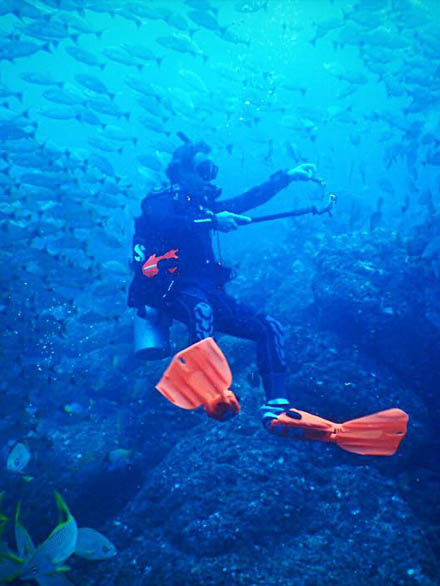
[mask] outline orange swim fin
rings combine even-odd
[[[275,434],[301,440],[312,440],[335,443],[344,450],[363,455],[371,455],[390,456],[395,453],[407,430],[408,415],[402,410],[397,408],[393,408],[339,424],[308,413],[300,410],[290,409],[274,419],[270,425],[270,431]]]
[[[225,421],[240,411],[240,406],[234,394],[229,388],[232,382],[232,376],[227,360],[213,338],[206,338],[188,347],[175,355],[156,387],[169,401],[184,409],[194,409],[204,405],[208,415],[220,421]]]
[[[240,406],[236,397],[229,388],[232,382],[232,376],[227,360],[213,338],[207,338],[188,347],[175,355],[156,387],[170,402],[184,409],[195,409],[203,405],[208,415],[220,421],[225,421],[240,412]],[[302,440],[312,440],[335,443],[344,450],[363,455],[394,455],[407,430],[408,415],[400,409],[394,408],[339,424],[297,409],[289,409],[272,421],[269,428],[272,433],[282,436]]]

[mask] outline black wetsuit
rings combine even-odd
[[[240,303],[225,292],[224,285],[230,278],[231,270],[216,261],[212,245],[212,231],[216,226],[215,213],[222,211],[241,213],[264,203],[289,184],[291,180],[287,174],[281,171],[275,174],[266,182],[234,198],[218,201],[208,196],[194,199],[176,185],[148,195],[142,202],[142,215],[136,219],[133,243],[133,266],[135,273],[129,292],[128,306],[138,308],[140,316],[144,305],[157,307],[188,326],[192,343],[212,335],[218,331],[242,338],[253,340],[257,343],[257,363],[268,399],[286,397],[286,365],[284,349],[284,334],[282,326],[273,318],[256,312],[245,304]],[[169,251],[177,249],[178,259],[165,259],[157,263],[158,273],[150,278],[142,273],[142,265],[154,254],[159,257]]]

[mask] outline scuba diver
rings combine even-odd
[[[136,219],[133,243],[133,263],[135,274],[129,292],[128,306],[138,309],[138,316],[142,318],[146,306],[157,308],[173,319],[183,322],[188,326],[192,343],[211,336],[217,331],[255,341],[257,345],[257,365],[262,379],[267,401],[262,409],[263,419],[267,421],[283,412],[288,404],[286,378],[286,361],[284,347],[284,332],[280,323],[272,317],[257,313],[245,304],[238,302],[225,292],[225,285],[231,278],[233,271],[215,260],[212,242],[212,232],[230,232],[251,221],[243,212],[261,205],[294,181],[307,181],[314,177],[315,165],[306,163],[287,171],[278,171],[264,183],[230,199],[218,201],[222,190],[213,183],[219,170],[210,157],[210,147],[204,142],[192,143],[180,133],[185,143],[175,151],[166,171],[171,186],[149,194],[141,203],[142,215]],[[150,256],[151,261],[145,265]]]
[[[258,312],[227,294],[224,287],[232,277],[232,271],[215,258],[212,241],[214,232],[229,232],[253,221],[243,213],[263,204],[292,183],[300,181],[321,181],[316,175],[316,166],[308,163],[274,173],[267,181],[235,197],[219,200],[222,190],[213,183],[217,176],[218,168],[210,157],[211,149],[205,142],[191,142],[183,133],[178,134],[184,144],[176,149],[166,170],[170,185],[148,194],[141,203],[142,214],[135,220],[135,233],[133,239],[133,279],[129,290],[128,305],[136,309],[135,326],[135,342],[137,355],[150,360],[170,356],[169,325],[174,318],[188,326],[191,346],[175,356],[157,387],[169,400],[181,407],[189,409],[204,405],[208,415],[223,422],[241,409],[237,399],[229,387],[232,379],[226,360],[213,338],[216,331],[257,342],[257,364],[267,399],[261,409],[263,425],[271,432],[299,427],[293,416],[281,425],[290,407],[287,385],[287,366],[282,325],[272,317]]]

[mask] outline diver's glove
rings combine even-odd
[[[241,215],[226,211],[221,211],[223,212],[216,213],[214,217],[214,229],[220,231],[224,232],[228,232],[236,229],[242,224],[250,223],[252,220],[247,216]]]
[[[320,182],[319,178],[316,177],[316,165],[309,163],[303,163],[287,171],[290,181],[307,181],[311,180]]]
[[[275,419],[280,415],[289,409],[291,403],[285,398],[278,398],[276,399],[272,399],[267,401],[260,409],[262,416],[262,420],[263,426],[267,429],[269,429],[271,422]]]

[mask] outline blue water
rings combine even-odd
[[[121,0],[5,0],[0,2],[0,136],[1,348],[0,453],[5,527],[0,551],[20,553],[26,564],[31,556],[14,541],[14,511],[21,500],[21,520],[38,546],[57,524],[53,490],[60,491],[79,527],[93,527],[111,540],[119,553],[99,562],[69,554],[41,570],[38,584],[161,585],[318,585],[342,581],[354,585],[440,584],[437,430],[440,339],[440,118],[440,5],[434,0],[162,0],[130,2]],[[229,362],[243,410],[236,419],[220,425],[201,412],[180,410],[153,390],[170,359],[142,363],[133,356],[133,310],[127,307],[132,233],[142,199],[154,189],[167,186],[166,168],[174,150],[182,144],[177,132],[210,145],[225,199],[266,181],[273,173],[311,162],[320,181],[297,181],[248,214],[256,216],[328,204],[330,193],[337,196],[332,213],[284,219],[243,227],[214,239],[216,256],[238,273],[227,289],[235,298],[279,319],[286,330],[290,397],[296,407],[339,422],[396,406],[410,414],[408,435],[392,458],[356,456],[327,445],[271,437],[261,426],[259,408],[264,401],[252,343],[222,335],[217,339]],[[0,577],[25,582],[21,563],[0,555]],[[170,330],[173,353],[187,346],[186,328],[176,321]],[[72,571],[46,575],[66,561]],[[9,456],[20,445],[15,469]]]

